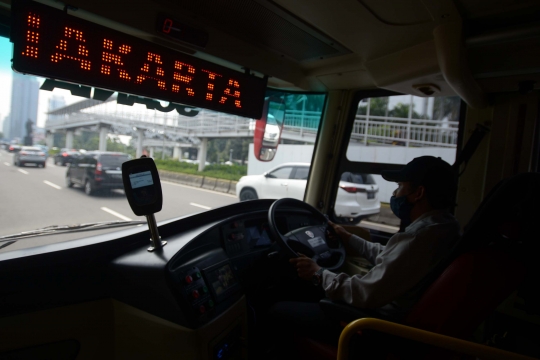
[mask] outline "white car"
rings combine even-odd
[[[236,193],[241,201],[260,199],[276,199],[288,197],[303,200],[310,167],[310,163],[284,163],[261,175],[250,175],[242,177],[236,185]],[[335,214],[341,223],[358,224],[364,217],[380,213],[380,202],[378,196],[379,188],[370,174],[354,174],[346,171],[341,177],[335,207]]]

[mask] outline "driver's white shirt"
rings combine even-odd
[[[350,276],[344,273],[336,274],[328,270],[323,271],[322,285],[328,298],[335,300],[340,300],[356,307],[365,308],[376,308],[384,315],[394,317],[401,317],[417,302],[423,289],[415,289],[415,287],[453,247],[460,235],[460,230],[458,222],[448,211],[436,210],[422,215],[407,227],[404,232],[393,235],[385,246],[367,241],[355,235],[350,238],[349,244],[375,266],[364,276],[358,275]]]

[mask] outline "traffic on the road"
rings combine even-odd
[[[115,231],[118,226],[132,227],[141,225],[134,223],[117,224],[109,222],[144,220],[144,217],[138,217],[133,214],[126,199],[121,178],[120,164],[130,158],[127,154],[109,152],[105,153],[91,152],[72,157],[72,151],[68,162],[59,161],[57,156],[45,158],[40,149],[26,149],[27,158],[20,158],[23,147],[16,151],[0,150],[0,176],[2,183],[0,194],[3,204],[10,204],[3,208],[0,220],[0,252],[32,247],[94,235],[94,233],[72,234],[67,238],[58,235],[59,227],[66,233],[83,225],[85,231],[100,229],[102,233]],[[164,199],[163,210],[156,214],[156,221],[163,221],[227,205],[243,200],[240,196],[170,182],[162,181]],[[394,232],[399,229],[395,226],[382,224],[377,221],[371,222],[369,218],[362,221],[362,226],[376,230]],[[25,234],[38,230],[43,233],[44,229],[49,233],[55,232],[56,236],[44,237],[32,234],[14,243],[9,236],[18,235],[16,239]],[[28,219],[32,219],[33,228],[28,228]],[[377,207],[377,217],[385,215],[384,208],[380,215]],[[31,158],[33,162],[21,160]],[[29,202],[36,206],[28,206]]]
[[[22,167],[13,164],[13,153],[0,149],[0,176],[2,180],[0,188],[0,198],[5,206],[0,217],[0,237],[52,226],[66,226],[99,222],[116,221],[145,220],[144,217],[138,217],[133,214],[122,190],[116,188],[94,192],[89,197],[84,184],[72,182],[66,184],[66,175],[70,170],[69,166],[54,165],[54,158],[49,157],[44,168],[32,163]],[[233,195],[162,181],[164,200],[162,211],[155,215],[158,222],[191,214],[238,202],[238,198]],[[1,247],[7,242],[0,242],[0,251],[9,251],[18,248],[29,248],[47,243],[53,237],[32,237],[23,239],[7,246]],[[72,238],[94,235],[93,233],[75,234]],[[32,219],[33,229],[28,229],[29,219]],[[102,172],[109,171],[104,164]],[[107,164],[108,159],[102,160]],[[114,228],[107,231],[119,230]]]

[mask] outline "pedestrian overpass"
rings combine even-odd
[[[106,151],[107,134],[126,135],[137,139],[137,158],[142,155],[143,147],[148,147],[152,156],[154,148],[173,148],[173,157],[180,158],[181,148],[198,147],[200,171],[204,166],[208,139],[223,138],[252,138],[256,120],[237,116],[200,109],[195,116],[184,116],[175,111],[165,112],[144,109],[143,105],[129,106],[118,104],[116,94],[105,101],[87,99],[49,112],[45,127],[47,134],[47,145],[52,147],[52,134],[56,132],[66,132],[66,148],[72,148],[74,132],[78,129],[89,128],[99,131],[100,137],[99,150]],[[357,115],[350,140],[366,145],[380,144],[420,147],[430,146],[439,147],[457,147],[458,121],[416,119],[410,118],[401,118],[369,115],[369,111],[364,115]],[[306,144],[315,143],[321,112],[294,110],[286,112],[283,131],[281,138]]]

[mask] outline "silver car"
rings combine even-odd
[[[30,163],[35,164],[39,167],[45,168],[46,164],[46,156],[45,152],[43,152],[41,148],[37,147],[29,146],[23,146],[20,150],[14,154],[13,159],[13,164],[20,167]]]

